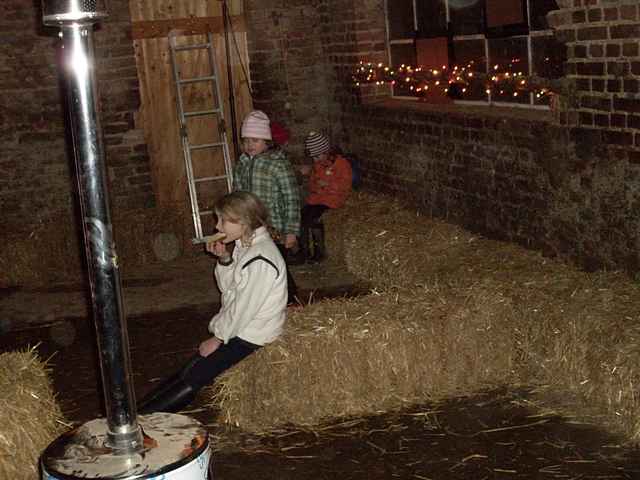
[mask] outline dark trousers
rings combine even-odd
[[[291,255],[287,250],[282,243],[277,242],[276,244],[281,254],[285,260],[287,280],[288,292],[288,304],[296,303],[296,296],[298,292],[297,285],[293,277],[290,272],[287,262],[288,255]]]
[[[222,344],[218,349],[205,358],[198,354],[191,359],[191,365],[186,368],[186,374],[183,380],[192,387],[196,391],[212,383],[216,377],[259,349],[262,346],[248,342],[237,337],[235,337],[226,344]]]
[[[322,215],[329,207],[325,205],[320,204],[316,205],[305,204],[302,209],[301,214],[301,223],[303,227],[311,228],[314,225],[320,224],[320,219]]]

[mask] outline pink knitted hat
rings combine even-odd
[[[254,138],[268,140],[272,140],[272,137],[269,117],[263,112],[259,110],[254,110],[246,116],[242,124],[241,133],[242,138]]]

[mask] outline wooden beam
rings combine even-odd
[[[164,20],[140,21],[132,22],[132,38],[135,40],[141,39],[167,37],[172,30],[178,30],[184,35],[189,35],[209,33],[223,34],[223,20],[221,16],[214,16],[212,17],[198,17],[180,18]],[[246,32],[246,27],[245,20],[243,15],[231,16],[232,27],[234,32]]]

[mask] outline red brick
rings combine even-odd
[[[630,25],[615,25],[610,27],[610,34],[612,39],[616,39],[620,38],[623,39],[627,38],[630,39],[634,39],[640,37],[640,24],[632,24]]]
[[[628,57],[637,57],[639,54],[639,47],[637,42],[635,43],[625,43],[623,46],[622,52],[623,56]]]
[[[581,107],[594,110],[607,111],[611,111],[611,100],[609,97],[587,96],[581,96],[580,103]]]
[[[638,20],[638,10],[637,5],[621,5],[620,8],[620,18],[623,20]]]
[[[568,123],[568,113],[564,111],[560,111],[559,114],[559,118],[558,120],[561,125],[567,125]]]
[[[603,17],[603,13],[602,9],[596,8],[598,9],[589,9],[588,12],[588,21],[591,22],[597,22],[601,21]]]
[[[606,56],[609,57],[619,57],[620,55],[620,45],[618,44],[607,44],[606,49]]]
[[[633,138],[633,134],[629,132],[617,131],[603,131],[602,134],[604,142],[610,145],[614,145],[627,146],[633,145],[634,140]]]
[[[587,47],[584,45],[574,45],[573,48],[573,58],[586,58],[587,56]]]
[[[607,74],[617,76],[625,76],[629,74],[630,70],[630,65],[626,62],[607,62]]]
[[[561,29],[556,31],[555,35],[557,40],[561,43],[570,43],[576,40],[576,29]]]
[[[610,122],[609,115],[601,114],[596,114],[594,117],[594,122],[595,126],[600,127],[607,127],[607,129],[610,125]]]
[[[605,21],[610,21],[617,20],[618,18],[618,9],[616,8],[605,8],[604,11],[604,17]]]
[[[600,76],[604,75],[605,68],[605,64],[601,62],[586,62],[582,63],[576,63],[576,70],[577,74],[590,76],[593,75]]]
[[[626,128],[627,126],[627,115],[615,113],[610,115],[610,121],[611,127],[618,128]]]
[[[586,12],[584,11],[574,11],[572,15],[572,22],[577,24],[586,22]]]
[[[640,113],[640,99],[622,98],[613,98],[613,109],[616,111],[622,111],[636,113]]]
[[[617,93],[615,92],[620,92],[622,88],[622,82],[619,78],[614,80],[607,80],[607,91]]]
[[[573,58],[587,58],[587,47],[584,45],[575,45],[571,48],[573,48]]]
[[[640,115],[629,115],[627,118],[627,126],[628,128],[632,128],[638,130],[640,130]]]
[[[607,27],[600,26],[598,27],[587,27],[579,28],[577,32],[577,38],[579,41],[594,40],[603,40],[608,38],[608,31]]]
[[[581,111],[583,112],[579,112],[579,124],[582,126],[593,126],[594,124],[594,117],[593,113],[589,112],[587,112]]]
[[[640,151],[634,151],[632,150],[628,152],[628,155],[629,163],[634,164],[640,164]]]
[[[583,91],[590,91],[591,89],[591,79],[587,78],[576,78],[574,81],[576,90]]]
[[[601,79],[593,78],[591,82],[592,88],[590,89],[594,92],[603,93],[605,92],[605,80]]]
[[[592,57],[597,57],[595,58],[602,57],[604,54],[604,46],[601,44],[593,44],[589,46],[589,55]],[[609,56],[611,55],[606,55]]]
[[[638,80],[632,79],[624,79],[623,86],[623,91],[626,93],[631,93],[636,94],[640,92],[639,84]]]

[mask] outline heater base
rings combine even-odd
[[[197,421],[184,415],[165,413],[155,413],[148,415],[138,415],[138,422],[142,429],[144,438],[144,444],[142,449],[133,453],[124,453],[113,450],[107,446],[108,435],[106,419],[101,418],[90,421],[62,435],[52,442],[43,453],[41,460],[42,480],[109,479],[121,479],[206,480],[208,476],[210,453],[208,435],[204,427]]]

